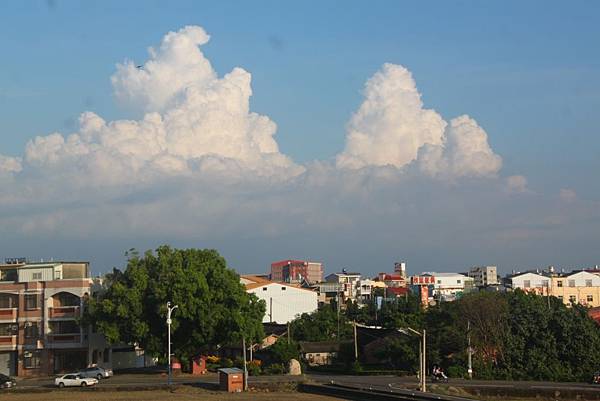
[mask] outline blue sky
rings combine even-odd
[[[596,51],[600,34],[600,3],[591,1],[554,2],[550,1],[340,2],[218,2],[178,1],[79,2],[54,0],[0,2],[0,47],[2,51],[2,73],[0,77],[0,155],[22,156],[26,142],[36,136],[59,132],[66,134],[77,130],[77,118],[82,111],[93,111],[107,120],[142,116],[116,106],[109,78],[115,71],[115,65],[129,58],[140,64],[147,58],[147,47],[159,43],[164,34],[190,24],[202,26],[212,37],[202,50],[220,76],[239,65],[252,74],[251,109],[272,119],[279,126],[275,137],[282,152],[298,163],[332,159],[344,148],[347,121],[361,103],[364,83],[386,62],[404,65],[412,72],[426,107],[448,119],[466,113],[477,120],[489,136],[490,145],[503,159],[503,175],[526,175],[529,187],[543,194],[570,187],[583,199],[599,200],[600,138],[600,52]],[[233,257],[242,260],[242,248]],[[10,239],[13,245],[22,240]]]

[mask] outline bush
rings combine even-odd
[[[467,376],[467,369],[462,366],[459,365],[449,366],[447,372],[448,372],[448,376],[452,378],[466,378]]]
[[[359,373],[363,371],[363,367],[361,365],[359,361],[354,361],[352,364],[351,369],[352,373]]]
[[[220,366],[223,368],[230,368],[234,366],[233,361],[229,358],[222,358],[221,361]]]
[[[283,364],[278,363],[274,363],[269,366],[265,369],[265,373],[273,375],[282,374],[286,373],[286,370]]]
[[[260,366],[254,363],[250,362],[248,362],[246,366],[247,367],[247,371],[249,376],[257,376],[261,374],[261,370]]]

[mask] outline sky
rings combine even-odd
[[[273,260],[296,258],[323,261],[328,272],[349,268],[371,274],[392,269],[395,261],[406,260],[410,274],[422,271],[463,271],[474,265],[493,264],[503,273],[553,265],[570,269],[600,264],[600,179],[600,115],[599,3],[591,1],[420,2],[257,2],[82,2],[53,0],[0,2],[0,186],[0,257],[90,260],[96,274],[124,265],[126,249],[150,250],[161,244],[218,249],[233,267],[243,273],[264,272]]]

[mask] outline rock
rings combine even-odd
[[[301,366],[299,362],[295,359],[291,359],[289,362],[288,367],[288,375],[292,375],[295,376],[300,375],[302,374],[301,370]]]

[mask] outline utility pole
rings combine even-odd
[[[178,305],[171,307],[171,303],[170,300],[167,304],[167,317],[166,321],[168,328],[168,385],[171,385],[172,379],[172,367],[171,354],[171,332],[170,328],[172,322],[171,315],[174,310],[178,308]]]
[[[337,304],[337,339],[339,343],[340,335],[340,295],[338,291]]]
[[[427,373],[426,346],[426,331],[427,330],[423,329],[422,338],[422,375],[421,379],[422,381],[421,386],[421,390],[422,392],[426,392],[426,377]]]
[[[244,384],[243,382],[244,391],[247,391],[247,375],[248,375],[246,359],[246,348],[245,337],[242,338],[243,357],[244,373]]]
[[[270,323],[274,322],[273,321],[273,313],[272,309],[273,301],[272,297],[270,297],[270,306],[269,313]]]
[[[357,334],[357,328],[356,321],[353,322],[354,340],[354,347],[355,361],[358,361],[358,353]]]
[[[467,333],[468,339],[467,337],[468,343],[468,373],[469,379],[472,379],[473,370],[472,369],[472,355],[471,340],[470,325],[470,321],[468,321],[467,329]]]
[[[288,346],[291,342],[290,331],[290,324],[288,321],[287,326],[287,338]]]

